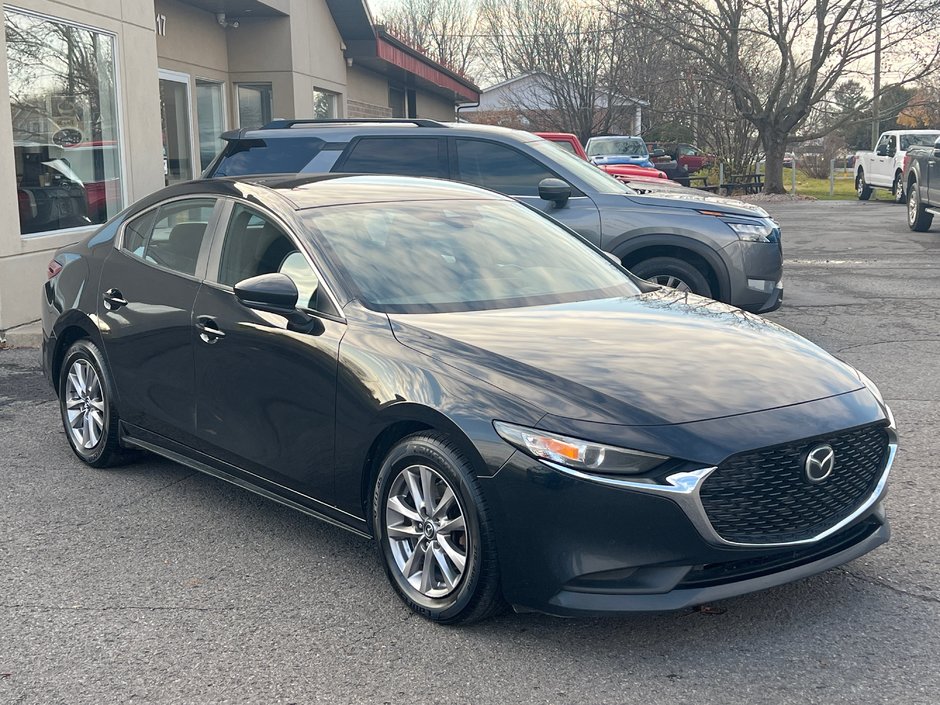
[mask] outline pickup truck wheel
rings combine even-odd
[[[708,280],[698,268],[684,260],[672,257],[654,257],[635,264],[628,268],[637,276],[657,284],[685,292],[691,292],[711,299],[713,295]]]
[[[857,174],[855,182],[855,186],[857,194],[859,200],[865,201],[869,200],[872,194],[872,189],[866,183],[863,170],[860,169]]]
[[[908,224],[910,229],[917,232],[923,232],[928,231],[932,223],[933,215],[927,212],[920,198],[918,185],[916,181],[912,181],[909,189],[908,200]]]
[[[899,171],[895,178],[892,189],[895,203],[905,203],[906,201],[904,190],[904,185],[902,175]]]

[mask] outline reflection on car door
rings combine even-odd
[[[338,348],[346,327],[334,316],[322,314],[328,303],[322,288],[315,291],[315,274],[297,244],[271,214],[236,202],[213,245],[206,282],[198,294],[194,308],[197,421],[198,449],[250,473],[328,503],[332,502],[335,399]],[[254,276],[281,271],[293,279],[299,290],[298,306],[311,311],[309,330],[299,330],[283,316],[249,309],[238,302],[232,290],[235,283]]]
[[[457,180],[489,188],[536,207],[577,232],[595,245],[600,246],[601,239],[599,211],[592,200],[573,189],[573,196],[563,208],[556,208],[553,203],[540,198],[538,194],[539,181],[546,178],[559,178],[556,174],[531,157],[505,145],[484,140],[456,138]]]
[[[125,225],[121,236],[103,266],[99,287],[98,313],[106,353],[119,395],[122,417],[127,422],[166,436],[191,438],[195,430],[195,398],[193,392],[192,309],[208,257],[208,235],[217,216],[217,200],[213,198],[186,198],[165,203],[138,216]]]

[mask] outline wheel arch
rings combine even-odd
[[[455,444],[470,463],[476,476],[486,474],[486,464],[483,458],[468,436],[460,426],[440,411],[416,403],[402,402],[393,405],[382,411],[372,428],[375,429],[362,465],[360,496],[361,506],[370,531],[373,531],[371,504],[374,487],[382,462],[392,447],[408,436],[421,432],[440,433],[444,434]]]
[[[727,267],[715,251],[695,240],[677,235],[652,235],[635,238],[614,249],[613,254],[620,258],[624,266],[628,269],[639,262],[654,257],[664,256],[677,258],[688,262],[701,271],[708,281],[714,292],[716,298],[724,299],[730,295],[731,285]]]
[[[59,382],[61,369],[67,350],[78,340],[86,339],[92,342],[105,354],[100,332],[88,315],[83,312],[74,309],[63,314],[56,323],[54,327],[55,343],[50,362],[50,373],[52,382],[57,394],[59,393]]]

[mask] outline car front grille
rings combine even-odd
[[[727,458],[702,484],[700,495],[703,507],[715,531],[726,541],[751,544],[780,543],[810,539],[842,520],[864,502],[874,490],[882,474],[888,455],[888,436],[882,424],[740,454]],[[807,452],[821,444],[829,444],[835,452],[835,465],[829,477],[818,483],[812,483],[806,477],[804,463]]]

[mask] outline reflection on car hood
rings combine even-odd
[[[458,313],[389,315],[395,336],[401,343],[457,367],[557,416],[612,424],[649,425],[684,423],[786,406],[849,392],[863,387],[853,369],[798,335],[760,317],[701,297],[663,289],[639,296],[536,307]]]
[[[770,216],[762,207],[735,199],[716,195],[703,191],[690,189],[685,191],[668,192],[660,191],[635,197],[630,196],[631,200],[646,206],[679,207],[694,209],[707,209],[723,211],[730,214],[766,218]]]

